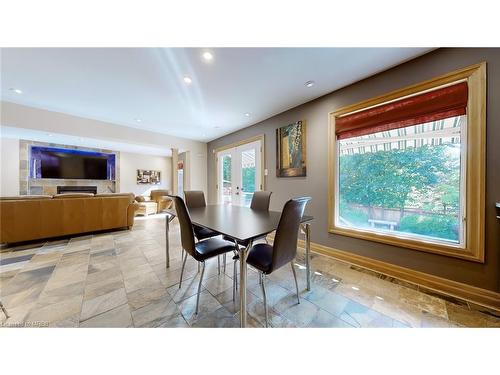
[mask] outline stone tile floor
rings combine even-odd
[[[229,256],[226,271],[218,275],[216,259],[208,261],[200,300],[199,315],[194,314],[198,281],[197,263],[192,259],[188,259],[181,289],[179,283],[181,263],[181,252],[178,223],[174,221],[171,225],[171,268],[165,269],[164,215],[155,215],[147,218],[138,218],[133,229],[15,247],[0,253],[0,297],[10,316],[8,320],[0,313],[0,325],[7,327],[238,327],[239,300],[233,301],[232,294],[233,264]],[[297,304],[291,268],[285,267],[269,276],[267,285],[270,325],[275,327],[500,327],[500,313],[470,303],[423,292],[416,286],[385,277],[317,254],[312,255],[312,291],[306,291],[303,255],[300,251],[294,265],[298,273],[301,303]],[[248,269],[248,322],[251,327],[262,327],[264,312],[261,293],[256,271]]]

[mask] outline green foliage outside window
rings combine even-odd
[[[400,223],[399,231],[447,239],[452,240],[456,240],[458,237],[458,223],[456,217],[444,215],[427,216],[421,215],[408,215],[403,217]]]
[[[358,226],[365,227],[368,219],[375,218],[374,208],[398,210],[400,221],[396,230],[435,237],[458,240],[458,219],[460,188],[460,158],[459,145],[443,144],[441,145],[425,145],[421,147],[342,155],[340,156],[339,167],[340,217]],[[414,214],[415,210],[423,212],[418,215]],[[405,209],[413,211],[405,214]]]
[[[223,160],[223,181],[231,181],[231,158],[228,156],[224,156],[222,162]]]
[[[254,192],[255,190],[256,167],[247,167],[246,168],[242,168],[242,183],[243,191],[246,192]]]
[[[254,167],[246,167],[242,169],[242,188],[244,192],[254,192],[256,187],[255,188],[256,168]],[[223,182],[232,182],[231,167],[231,157],[225,156],[222,160],[222,164]]]

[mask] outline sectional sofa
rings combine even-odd
[[[71,235],[122,228],[131,228],[134,223],[135,212],[138,208],[138,204],[134,202],[134,194],[99,194],[77,193],[78,194],[38,195],[28,196],[0,197],[0,243],[8,244]]]

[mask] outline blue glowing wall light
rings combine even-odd
[[[73,149],[56,148],[46,147],[34,146],[31,147],[30,162],[30,178],[42,178],[41,173],[41,160],[43,152],[58,152],[68,154],[73,154],[91,156],[105,156],[107,159],[107,180],[115,180],[115,154],[110,154],[97,152],[77,150]]]

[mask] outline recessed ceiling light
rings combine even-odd
[[[47,136],[52,137],[53,135],[49,133],[47,133]]]
[[[334,278],[332,278],[332,282],[333,281],[337,283],[339,282],[339,280]]]
[[[243,114],[247,117],[250,117],[251,114],[247,112],[248,113]]]
[[[315,82],[313,81],[307,81],[305,84],[305,86],[309,88],[314,86],[315,84]]]
[[[384,300],[384,298],[379,296],[375,296],[376,298],[380,300]]]
[[[352,289],[357,291],[361,290],[357,287],[355,286],[352,286]]]
[[[210,52],[207,51],[202,54],[203,59],[208,62],[208,61],[212,61],[214,56],[212,56],[214,55]]]
[[[15,88],[10,88],[9,91],[11,91],[17,94],[22,94],[23,92],[22,90]]]
[[[192,79],[190,77],[186,76],[183,78],[183,79],[186,84],[190,84],[192,83]]]
[[[142,119],[138,118],[133,119],[138,123],[141,123],[142,121]]]

